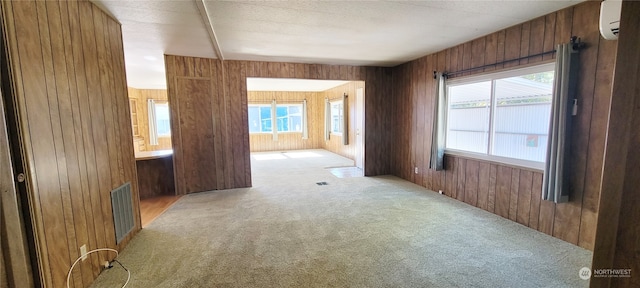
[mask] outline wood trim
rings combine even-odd
[[[25,227],[16,187],[15,182],[14,167],[11,158],[11,153],[9,145],[9,137],[7,127],[7,113],[5,114],[4,97],[12,97],[9,95],[4,96],[0,90],[0,166],[4,167],[0,177],[0,215],[2,226],[0,226],[0,259],[2,267],[2,272],[0,284],[4,287],[33,287],[35,282],[33,277],[27,240]],[[0,76],[3,76],[8,67],[4,66],[0,72]]]

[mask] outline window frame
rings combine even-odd
[[[545,162],[541,162],[515,158],[493,155],[491,149],[494,136],[495,122],[495,108],[493,104],[495,101],[495,85],[492,84],[490,97],[491,109],[489,119],[489,135],[487,141],[487,153],[481,153],[450,148],[446,147],[448,143],[447,141],[445,145],[445,154],[467,158],[486,161],[501,164],[516,166],[528,169],[543,171],[545,166]],[[555,62],[553,60],[545,62],[506,70],[501,70],[496,72],[457,78],[446,81],[447,101],[446,115],[447,123],[445,129],[448,134],[449,128],[449,88],[453,86],[457,86],[489,81],[494,81],[507,78],[551,71],[555,71]]]
[[[285,107],[287,110],[287,118],[291,119],[290,118],[289,114],[289,107],[293,106],[297,106],[300,110],[300,114],[302,125],[304,125],[303,112],[304,107],[302,103],[293,103],[287,102],[283,103],[276,103],[276,113],[275,120],[273,117],[273,104],[257,104],[251,103],[247,104],[247,112],[248,112],[251,107],[256,107],[260,108],[264,107],[268,107],[270,112],[269,114],[269,118],[271,121],[273,127],[274,120],[278,121],[277,111],[278,107]],[[275,129],[276,131],[268,131],[262,131],[262,125],[259,126],[261,131],[257,132],[252,132],[249,126],[249,134],[253,135],[262,134],[266,134],[270,135],[274,133],[281,134],[298,133],[303,134],[303,126],[300,131],[279,131],[277,123],[276,121]],[[260,117],[261,110],[258,108],[259,113],[258,117]],[[249,113],[248,113],[247,117],[249,117]]]
[[[342,136],[344,132],[344,102],[341,98],[340,100],[329,101],[330,113],[330,124],[329,131],[330,135]],[[338,120],[338,126],[340,127],[339,132],[334,132],[333,129],[334,128],[333,121],[334,114],[333,113],[333,109],[334,105],[340,105],[338,111],[339,111]]]
[[[287,109],[287,118],[290,119],[290,116],[289,107],[294,106],[299,107],[300,111],[300,116],[302,125],[303,125],[304,121],[303,116],[303,108],[304,108],[302,103],[277,103],[276,106],[276,119],[277,121],[277,111],[278,107],[286,107]],[[302,126],[301,125],[301,130],[299,131],[281,131],[277,130],[278,126],[276,121],[276,129],[276,130],[278,134],[297,133],[298,133],[302,134],[303,130]]]

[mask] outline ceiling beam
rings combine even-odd
[[[210,37],[211,42],[217,56],[221,60],[225,60],[221,50],[211,22],[209,16],[209,14],[205,5],[204,0],[194,0],[199,11],[202,19],[206,27]]]

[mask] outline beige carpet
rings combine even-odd
[[[468,205],[391,176],[338,178],[322,167],[338,167],[352,165],[352,161],[322,150],[311,150],[290,153],[257,153],[252,155],[254,188],[192,194],[180,199],[176,204],[137,235],[118,258],[133,273],[129,287],[588,287],[588,282],[578,278],[579,268],[590,265],[591,252]],[[92,287],[121,287],[127,274],[117,265],[101,274]],[[320,181],[328,185],[316,185]]]

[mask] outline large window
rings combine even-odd
[[[276,111],[275,120],[277,132],[302,132],[303,119],[302,118],[302,104],[278,104],[276,107]],[[272,120],[273,122],[272,105],[267,105],[249,104],[248,109],[249,133],[272,133],[273,131]]]
[[[554,64],[547,64],[528,68],[464,79],[452,79],[447,85],[447,123],[446,146],[448,150],[477,153],[503,159],[515,159],[536,162],[545,162],[549,126],[554,74]]]
[[[331,109],[331,130],[330,130],[332,134],[342,134],[343,130],[343,101],[336,101],[330,103]]]
[[[158,103],[154,103],[155,107],[156,124],[157,134],[158,137],[169,137],[171,134],[170,120],[169,109],[168,103],[164,102],[165,103]]]

